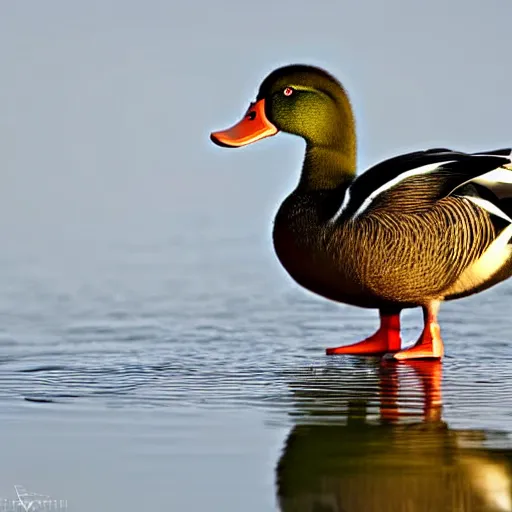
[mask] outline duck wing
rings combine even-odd
[[[331,221],[339,219],[353,220],[379,210],[388,212],[417,213],[428,211],[439,201],[449,196],[464,197],[495,216],[501,217],[512,223],[512,147],[476,153],[465,153],[443,148],[436,148],[402,155],[384,161],[372,167],[354,181],[347,190],[343,204]]]

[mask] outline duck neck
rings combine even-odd
[[[349,99],[343,88],[339,87],[333,96],[336,100],[330,103],[330,108],[326,111],[322,111],[322,118],[317,120],[312,113],[312,126],[305,135],[306,145],[306,152],[299,187],[308,190],[322,190],[326,191],[346,187],[353,181],[356,171],[356,131],[354,115]]]
[[[340,147],[334,146],[320,146],[307,143],[305,156],[301,176],[298,187],[299,191],[339,191],[340,188],[347,188],[354,178],[356,171],[356,157],[355,144],[348,144]]]
[[[287,211],[290,207],[295,216],[297,204],[299,205],[303,216],[307,217],[309,225],[314,224],[324,224],[338,211],[345,197],[346,191],[355,176],[355,151],[351,152],[342,151],[338,148],[312,145],[308,144],[301,175],[298,186],[289,197],[290,202],[286,201],[283,211]]]

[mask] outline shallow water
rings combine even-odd
[[[325,357],[324,347],[355,341],[371,333],[376,327],[376,313],[337,305],[309,295],[291,283],[273,258],[269,243],[229,228],[213,235],[202,225],[182,236],[166,239],[152,232],[134,240],[122,232],[95,239],[82,236],[50,243],[46,237],[14,238],[0,257],[0,328],[0,416],[2,423],[0,495],[5,510],[15,510],[16,484],[31,492],[47,495],[72,511],[109,510],[330,511],[511,511],[512,351],[508,334],[512,326],[508,311],[512,285],[507,283],[477,297],[444,306],[440,317],[448,353],[443,365],[423,364],[382,365],[376,358]],[[405,338],[412,341],[421,329],[419,311],[404,314]]]

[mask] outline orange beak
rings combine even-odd
[[[211,133],[210,138],[216,145],[227,147],[241,147],[278,133],[278,129],[269,121],[265,114],[265,100],[261,99],[250,106],[247,112],[242,120],[227,130],[215,132]]]

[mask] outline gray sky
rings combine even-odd
[[[3,1],[0,10],[1,113],[0,118],[0,232],[5,246],[22,238],[82,239],[112,232],[163,237],[184,231],[183,222],[212,222],[230,232],[245,232],[267,237],[275,209],[297,180],[304,144],[289,135],[281,135],[240,150],[223,150],[210,144],[208,133],[238,121],[265,75],[281,64],[300,62],[323,66],[342,81],[350,93],[357,118],[360,168],[400,152],[439,145],[476,150],[512,145],[512,4],[511,0],[406,2],[386,1],[319,2],[262,0],[249,4],[232,0],[209,2],[90,0],[78,3],[67,0]]]

